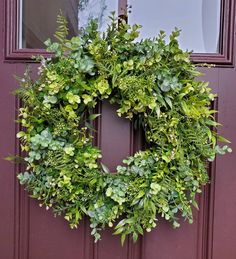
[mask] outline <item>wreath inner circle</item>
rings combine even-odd
[[[100,239],[99,231],[107,225],[111,227],[116,223],[115,234],[121,234],[122,243],[130,233],[134,241],[146,231],[151,231],[157,224],[159,217],[171,222],[174,227],[179,227],[178,219],[180,215],[192,223],[192,205],[197,207],[196,194],[201,192],[201,186],[208,182],[206,160],[212,161],[217,153],[224,153],[231,150],[226,146],[221,147],[216,144],[217,133],[208,127],[218,125],[213,116],[215,112],[209,108],[214,95],[206,82],[194,80],[200,74],[189,60],[190,53],[180,49],[177,39],[179,31],[173,31],[167,44],[164,32],[160,32],[158,37],[137,42],[140,25],[130,26],[123,21],[118,24],[118,19],[113,16],[106,32],[102,34],[98,32],[96,21],[92,21],[79,38],[74,36],[71,40],[65,39],[68,33],[65,18],[58,16],[59,29],[56,33],[57,42],[47,41],[48,50],[56,53],[53,58],[38,57],[41,63],[38,79],[33,81],[28,69],[20,80],[21,87],[17,91],[23,103],[19,113],[19,122],[24,129],[17,134],[21,141],[21,150],[28,153],[22,158],[26,164],[26,170],[18,175],[20,181],[30,193],[32,197],[40,200],[40,206],[45,205],[47,209],[52,208],[55,214],[64,216],[72,228],[76,227],[84,215],[88,216],[91,222],[92,234],[96,240]],[[94,128],[93,122],[100,115],[93,112],[97,102],[107,100],[112,104],[118,105],[117,114],[130,120],[138,127],[144,130],[148,149],[137,152],[123,161],[123,165],[118,165],[116,174],[109,173],[107,167],[99,162],[101,151],[93,145]]]

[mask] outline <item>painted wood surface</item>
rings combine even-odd
[[[0,259],[124,259],[236,259],[236,176],[235,172],[236,154],[236,71],[234,65],[235,48],[234,31],[234,18],[235,14],[234,1],[222,1],[224,8],[221,43],[221,53],[213,56],[196,54],[192,58],[197,62],[204,61],[217,64],[215,68],[204,69],[205,74],[204,79],[209,81],[211,86],[219,96],[213,105],[219,110],[218,121],[224,125],[219,132],[231,141],[234,152],[223,157],[217,157],[216,161],[208,167],[211,178],[211,184],[204,188],[203,193],[199,198],[200,210],[194,212],[194,225],[183,222],[180,229],[175,230],[167,223],[160,219],[159,227],[150,233],[146,233],[135,245],[129,240],[121,248],[119,237],[113,236],[111,230],[106,230],[102,235],[102,240],[95,245],[90,234],[89,223],[85,217],[77,230],[71,230],[68,226],[66,221],[61,217],[54,218],[51,211],[47,211],[39,207],[37,201],[28,198],[27,193],[19,185],[16,179],[16,173],[20,167],[3,160],[5,156],[19,152],[19,144],[15,137],[17,126],[14,121],[19,107],[19,101],[10,93],[18,86],[12,75],[17,74],[22,74],[29,59],[33,52],[45,53],[41,50],[17,50],[16,41],[16,21],[15,0],[0,0],[0,124]],[[135,132],[132,126],[127,120],[118,118],[115,112],[115,107],[105,102],[98,107],[102,115],[97,125],[98,131],[96,142],[103,152],[103,160],[112,170],[128,155],[133,153],[143,145],[141,132]],[[32,64],[32,69],[36,70],[37,64]],[[122,2],[119,7],[121,11]]]

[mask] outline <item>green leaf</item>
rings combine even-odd
[[[139,199],[145,195],[145,191],[144,190],[140,190],[138,193],[138,194],[135,199],[135,200],[138,199]]]
[[[110,171],[107,166],[102,163],[100,163],[104,172],[106,173],[110,173]]]
[[[157,118],[160,118],[160,106],[158,105],[156,105],[155,110],[156,108]]]
[[[231,143],[229,140],[219,135],[217,137],[218,140],[224,143]]]
[[[143,230],[141,226],[142,225],[137,224],[137,226],[136,226],[139,233],[139,234],[143,235]]]
[[[121,236],[121,243],[123,247],[126,237],[126,234],[123,233]]]
[[[138,235],[135,231],[133,234],[133,241],[136,242],[138,238]]]
[[[170,98],[169,97],[165,97],[165,100],[171,109],[172,109],[172,102]]]
[[[108,188],[107,188],[106,192],[106,196],[109,197],[111,196],[112,192],[112,188],[110,187]]]
[[[185,101],[182,101],[181,104],[183,110],[186,115],[190,114],[189,113],[189,110],[187,105]]]
[[[125,219],[122,219],[115,227],[115,229],[119,229],[118,228],[125,225]]]
[[[199,210],[198,204],[197,204],[196,200],[192,200],[192,203],[194,207],[198,210]]]
[[[126,229],[124,227],[121,227],[117,228],[117,230],[112,234],[116,235],[120,234]]]
[[[4,158],[6,161],[14,161],[15,160],[15,156],[8,156]]]
[[[102,114],[92,114],[89,116],[89,120],[94,120]]]
[[[18,137],[16,138],[21,138],[25,136],[27,134],[23,131],[19,131],[21,132],[18,132],[16,136]]]

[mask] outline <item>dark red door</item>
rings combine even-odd
[[[43,53],[40,49],[43,37],[50,34],[54,28],[52,24],[55,19],[55,6],[60,6],[66,13],[71,23],[72,33],[76,33],[76,20],[69,15],[71,9],[77,1],[42,1],[34,1],[0,0],[0,145],[0,259],[147,259],[236,259],[236,178],[235,169],[236,153],[229,154],[223,157],[217,157],[216,161],[210,167],[211,185],[205,188],[200,199],[200,211],[195,211],[194,224],[182,223],[182,227],[174,231],[171,226],[165,222],[161,222],[158,228],[150,233],[146,233],[134,246],[129,240],[121,248],[119,237],[113,236],[110,230],[105,231],[102,236],[102,240],[95,245],[90,235],[89,223],[85,218],[77,230],[71,230],[63,218],[54,218],[51,212],[39,207],[37,201],[28,198],[27,194],[18,184],[16,177],[17,165],[11,164],[3,159],[7,155],[17,153],[19,144],[15,139],[16,126],[15,122],[18,105],[17,98],[10,93],[18,86],[13,77],[14,74],[22,74],[32,54]],[[193,61],[199,63],[208,63],[215,64],[214,68],[204,68],[205,75],[204,79],[209,81],[211,86],[218,97],[214,104],[219,111],[218,119],[224,126],[220,128],[220,133],[232,141],[232,148],[236,151],[236,84],[236,70],[234,66],[234,55],[236,54],[234,18],[235,14],[234,0],[223,0],[219,6],[220,10],[219,21],[213,19],[206,23],[219,22],[219,38],[216,51],[211,52],[209,33],[204,28],[202,31],[208,51],[203,54],[193,54]],[[119,119],[116,115],[115,108],[105,102],[101,106],[102,117],[99,126],[98,142],[103,152],[104,162],[113,170],[122,159],[136,150],[140,145],[141,137],[133,131],[132,126],[127,120]],[[125,1],[119,1],[119,9],[121,13],[125,5]],[[203,13],[207,5],[208,1],[202,1]],[[135,1],[130,1],[133,5],[134,11],[132,20],[135,16]],[[113,9],[113,0],[109,2],[108,7]],[[37,71],[37,64],[32,64],[33,70]],[[144,17],[150,17],[144,11]],[[33,16],[33,9],[38,11]],[[161,1],[157,1],[162,9]],[[40,33],[45,29],[45,35]],[[34,33],[37,28],[39,33]]]

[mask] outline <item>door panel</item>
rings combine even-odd
[[[232,145],[233,153],[226,156],[218,157],[216,163],[216,176],[214,204],[214,219],[213,242],[212,246],[213,254],[213,258],[219,259],[222,258],[235,258],[236,254],[235,243],[236,245],[236,237],[235,233],[236,229],[236,224],[235,220],[236,216],[236,200],[235,189],[236,183],[235,170],[236,152],[235,154],[236,146],[235,136],[236,122],[235,118],[236,114],[236,102],[235,104],[236,90],[235,86],[236,74],[235,69],[225,69],[223,70],[219,69],[219,110],[218,119],[224,126],[219,129],[219,133],[224,135],[232,141]]]
[[[95,245],[90,234],[88,219],[83,219],[78,229],[72,231],[63,217],[54,218],[51,212],[39,207],[38,202],[29,198],[26,192],[19,185],[16,179],[16,173],[19,167],[4,160],[4,157],[18,152],[19,144],[14,136],[18,126],[14,122],[19,104],[18,100],[10,93],[17,88],[17,83],[13,77],[14,74],[22,74],[25,68],[26,62],[34,50],[25,50],[19,51],[15,49],[16,45],[8,45],[17,41],[13,38],[14,32],[14,23],[9,23],[10,16],[9,1],[0,0],[0,50],[0,77],[1,81],[0,92],[0,193],[1,200],[0,207],[1,218],[0,225],[0,259],[111,259],[228,259],[236,259],[236,225],[235,221],[236,215],[236,178],[234,167],[236,156],[235,152],[222,157],[217,157],[215,163],[210,166],[209,171],[211,178],[211,184],[204,188],[203,193],[199,198],[200,207],[199,211],[194,210],[194,224],[190,225],[186,222],[182,222],[180,229],[173,230],[171,226],[161,219],[158,227],[150,233],[146,233],[135,245],[129,239],[122,248],[118,237],[112,235],[112,229],[105,230],[102,234],[102,240]],[[232,149],[236,150],[236,121],[234,117],[236,113],[236,89],[235,85],[236,79],[236,73],[233,62],[233,25],[234,24],[229,15],[228,32],[232,32],[228,37],[223,37],[228,49],[222,49],[221,53],[213,56],[200,55],[194,54],[198,61],[205,58],[205,61],[218,63],[217,67],[209,69],[200,69],[205,73],[204,80],[209,81],[211,86],[218,97],[214,104],[219,111],[218,119],[224,126],[219,129],[220,133],[232,141]],[[113,173],[116,166],[126,157],[143,146],[141,133],[134,130],[130,122],[117,116],[115,107],[103,102],[98,108],[102,115],[98,123],[98,133],[96,137],[96,143],[103,151],[103,161]],[[33,65],[32,69],[36,75],[37,65]],[[225,2],[230,5],[230,0]]]

